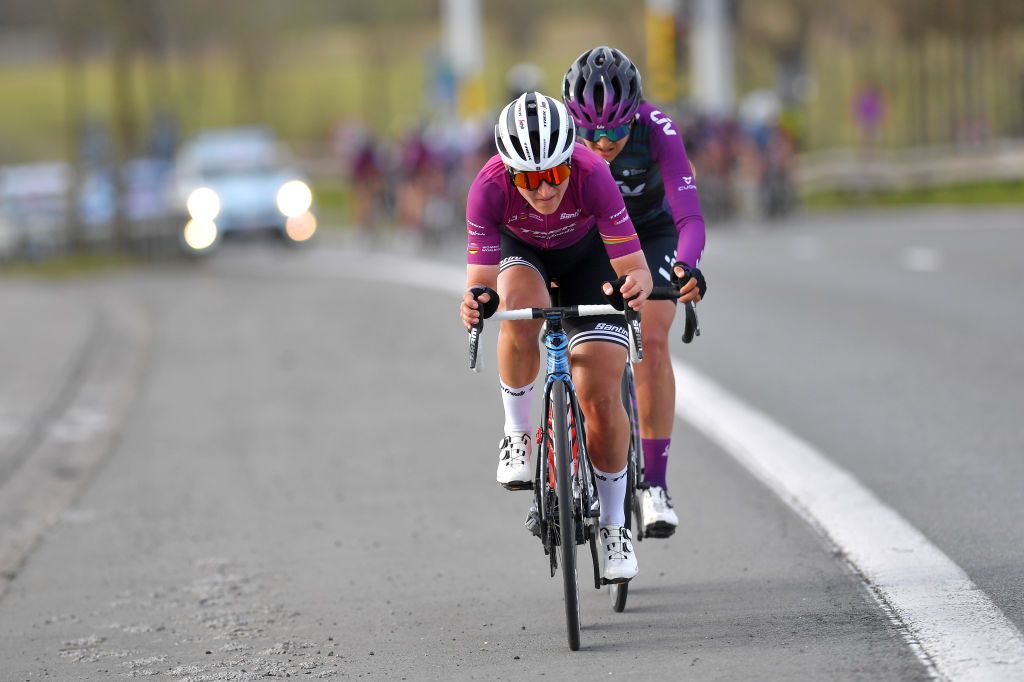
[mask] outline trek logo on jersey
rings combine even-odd
[[[683,178],[685,185],[680,186],[676,189],[679,191],[692,190],[697,190],[696,185],[692,184],[693,178],[692,176],[683,176]]]
[[[574,213],[566,213],[564,212],[560,214],[560,219],[563,220],[572,219],[577,217],[581,214],[581,209],[577,209]]]

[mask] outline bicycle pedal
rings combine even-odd
[[[602,585],[621,585],[628,584],[632,578],[621,578],[612,580],[602,577],[601,582]]]
[[[526,490],[533,490],[534,486],[533,482],[532,481],[528,482],[512,482],[499,484],[507,490],[513,491]]]
[[[646,527],[644,533],[645,536],[657,539],[665,539],[671,537],[674,533],[677,527],[670,524],[662,522],[657,522]]]

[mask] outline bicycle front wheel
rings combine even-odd
[[[566,387],[564,383],[556,380],[551,387],[551,399],[552,420],[556,466],[556,486],[558,502],[559,540],[559,550],[563,581],[567,631],[569,648],[574,651],[580,648],[580,633],[579,600],[576,561],[575,505],[573,495],[573,464],[569,441]]]

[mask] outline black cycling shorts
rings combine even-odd
[[[543,250],[524,243],[504,230],[501,234],[501,258],[499,272],[511,267],[519,266],[530,267],[537,271],[548,286],[554,280],[558,282],[558,305],[608,304],[600,287],[605,282],[614,280],[617,276],[612,268],[605,248],[596,229],[575,245],[559,249]],[[629,348],[624,318],[620,315],[602,315],[564,319],[564,326],[569,338],[569,349],[586,342],[597,341],[611,342]]]
[[[637,233],[655,286],[669,286],[671,282],[671,276],[672,266],[676,259],[677,253],[678,236],[674,222],[670,215],[662,214],[653,221],[636,225]]]

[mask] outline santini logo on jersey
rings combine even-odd
[[[605,331],[614,333],[622,336],[626,336],[626,330],[624,326],[601,322],[594,326],[594,331]]]
[[[574,213],[566,213],[564,212],[560,214],[560,219],[563,220],[572,219],[577,217],[581,214],[581,209],[577,209]]]

